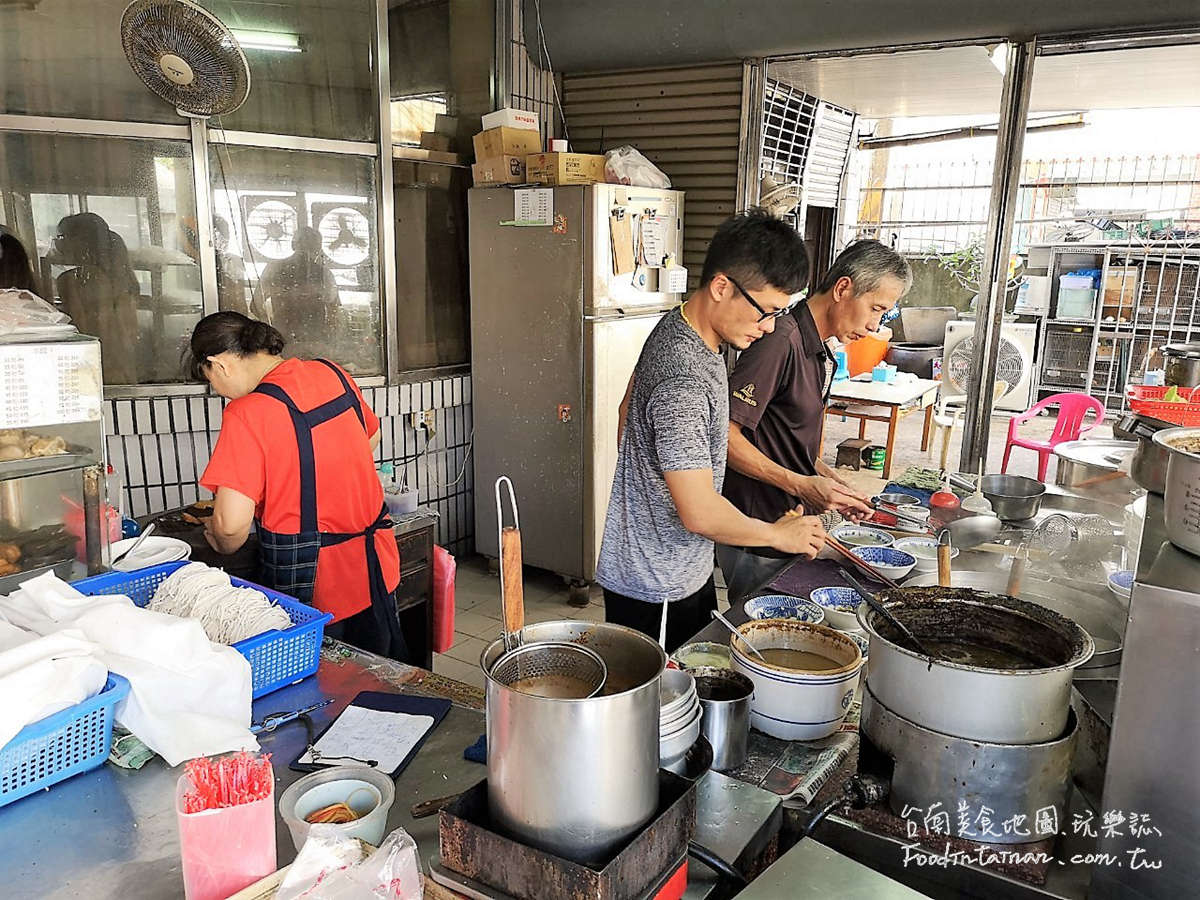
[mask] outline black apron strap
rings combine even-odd
[[[286,392],[278,385],[267,383],[260,383],[255,389],[255,393],[260,393],[273,397],[283,403],[288,408],[294,427],[299,457],[300,521],[300,532],[310,534],[318,532],[315,461],[311,424]]]
[[[333,363],[322,358],[318,358],[316,361],[321,363],[328,367],[338,378],[344,389],[344,396],[348,397],[352,403],[357,416],[361,425],[365,428],[365,417],[357,394],[353,389],[349,381],[341,369]]]

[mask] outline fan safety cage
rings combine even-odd
[[[975,337],[968,337],[956,344],[951,352],[945,374],[958,393],[967,391],[974,360]],[[1006,392],[1011,392],[1023,377],[1025,366],[1025,359],[1020,347],[1008,338],[1001,337],[997,358],[996,379],[1006,381],[1010,388]]]
[[[135,0],[124,11],[121,26],[123,50],[133,70],[150,90],[185,114],[198,117],[228,114],[240,107],[247,98],[250,87],[250,74],[246,59],[235,37],[214,15],[189,0]]]

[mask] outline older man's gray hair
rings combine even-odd
[[[864,239],[849,245],[837,258],[820,283],[817,293],[824,293],[831,290],[842,277],[849,277],[853,283],[856,295],[869,293],[879,288],[885,277],[894,277],[903,284],[902,297],[912,287],[913,275],[909,263],[901,254],[874,240]]]

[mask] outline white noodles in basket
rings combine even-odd
[[[286,610],[270,601],[262,592],[251,588],[234,587],[227,573],[200,563],[189,563],[173,573],[159,585],[148,606],[149,610],[198,620],[211,641],[224,644],[233,644],[271,630],[284,630],[292,626],[292,621]]]

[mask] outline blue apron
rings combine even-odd
[[[261,384],[253,391],[277,399],[287,407],[293,423],[299,453],[300,531],[294,534],[272,532],[257,523],[260,551],[259,558],[261,573],[265,584],[308,604],[312,602],[319,553],[322,548],[360,537],[364,538],[372,610],[379,625],[395,636],[400,635],[394,597],[387,588],[375,542],[376,531],[393,527],[385,503],[374,522],[358,533],[340,533],[320,532],[318,525],[315,462],[312,429],[352,408],[365,429],[365,418],[357,395],[340,369],[328,361],[320,359],[340,380],[344,389],[342,394],[306,413],[301,411],[281,387],[268,383]]]

